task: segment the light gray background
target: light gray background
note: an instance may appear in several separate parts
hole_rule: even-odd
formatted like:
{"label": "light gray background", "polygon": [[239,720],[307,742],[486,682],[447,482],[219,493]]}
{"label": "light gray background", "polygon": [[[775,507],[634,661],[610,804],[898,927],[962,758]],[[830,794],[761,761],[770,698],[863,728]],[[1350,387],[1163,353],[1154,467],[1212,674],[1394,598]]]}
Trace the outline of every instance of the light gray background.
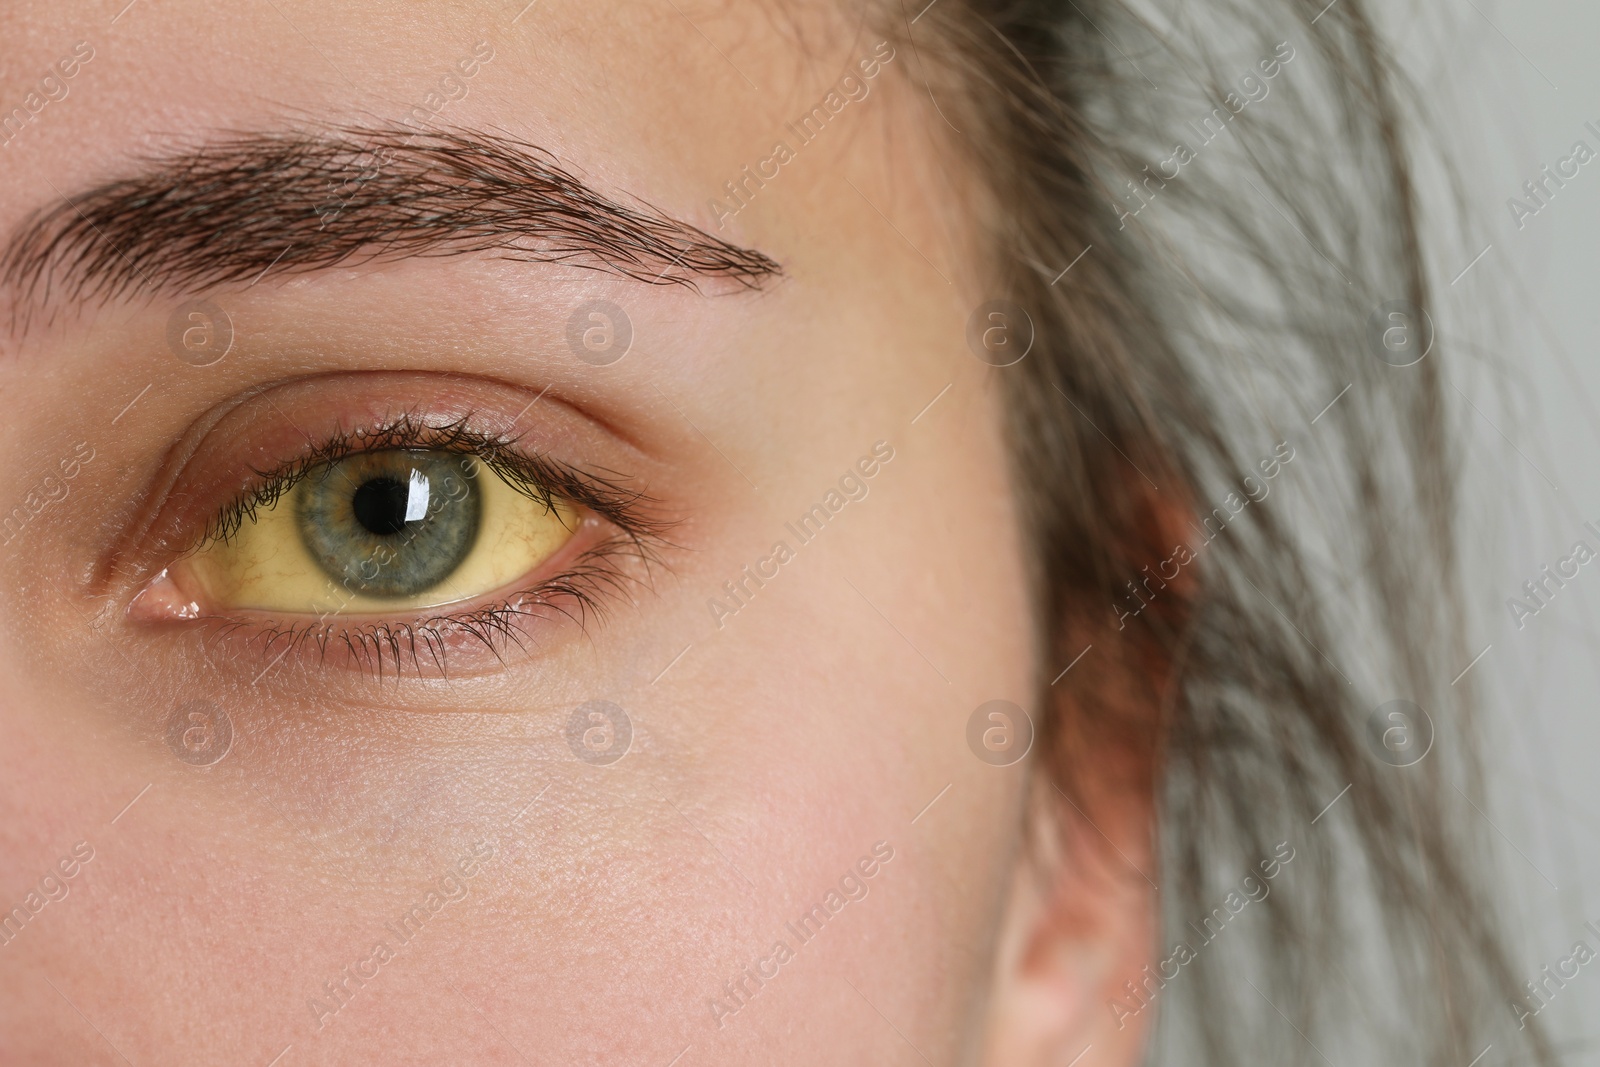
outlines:
{"label": "light gray background", "polygon": [[[1600,538],[1584,529],[1585,521],[1600,525],[1600,158],[1585,167],[1519,230],[1506,201],[1581,139],[1599,154],[1600,130],[1600,7],[1591,0],[1430,0],[1386,13],[1402,64],[1435,108],[1434,133],[1464,174],[1469,228],[1456,228],[1461,248],[1440,251],[1441,324],[1451,409],[1464,438],[1475,651],[1489,647],[1469,673],[1485,698],[1493,805],[1481,817],[1492,820],[1524,980],[1568,954],[1579,937],[1600,948],[1583,923],[1600,924],[1600,560],[1587,566],[1519,631],[1505,601],[1581,538],[1600,551]],[[1567,1064],[1600,1065],[1600,963],[1598,959],[1560,992],[1545,1011]],[[1428,196],[1435,226],[1450,224],[1446,193],[1433,181]],[[1498,335],[1484,326],[1481,312],[1488,307],[1502,322]]]}

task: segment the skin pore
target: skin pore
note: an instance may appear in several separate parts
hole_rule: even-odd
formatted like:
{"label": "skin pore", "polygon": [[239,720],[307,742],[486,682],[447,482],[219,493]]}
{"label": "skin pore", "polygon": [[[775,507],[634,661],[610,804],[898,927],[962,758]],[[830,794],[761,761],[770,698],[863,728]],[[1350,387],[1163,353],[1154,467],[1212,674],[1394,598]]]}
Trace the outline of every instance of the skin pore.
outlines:
{"label": "skin pore", "polygon": [[[257,279],[110,295],[6,291],[13,329],[2,342],[0,510],[30,515],[0,552],[0,873],[0,908],[11,910],[84,841],[94,856],[0,948],[0,1063],[385,1063],[1063,1063],[1090,1044],[1083,1067],[1132,1062],[1143,1024],[1116,1030],[1105,1000],[1148,959],[1148,899],[1121,878],[1019,878],[1029,764],[991,767],[967,748],[967,718],[990,699],[1036,707],[1041,664],[1002,434],[1000,374],[966,349],[967,318],[987,294],[969,198],[907,49],[892,47],[868,87],[803,146],[788,129],[883,41],[868,23],[826,5],[774,13],[759,5],[664,3],[608,11],[564,0],[494,5],[259,4],[163,3],[17,3],[0,49],[0,106],[19,105],[81,40],[93,54],[0,150],[0,233],[7,241],[34,216],[179,153],[234,137],[400,126],[421,106],[434,126],[535,147],[609,202],[681,222],[782,269],[749,284],[656,256],[631,278],[592,253],[545,263],[478,249],[313,264],[301,225]],[[640,495],[661,539],[594,587],[591,605],[535,612],[493,647],[455,633],[437,659],[270,639],[286,620],[230,622],[129,609],[199,538],[251,469],[288,462],[335,432],[410,416],[436,425],[458,420]],[[606,766],[576,758],[567,733],[573,708],[600,699],[624,708],[633,734],[626,756]],[[228,315],[232,345],[208,366],[178,357],[168,335],[174,313],[202,296]],[[575,309],[598,299],[624,310],[633,334],[626,356],[605,365],[581,358],[568,333]],[[226,710],[232,747],[209,767],[175,758],[168,726],[194,700]],[[854,473],[863,489],[803,543],[787,529]],[[783,140],[794,153],[730,215],[726,184],[772,156]],[[1103,829],[1146,871],[1147,810]],[[795,937],[791,924],[840,887],[849,899],[813,938]],[[548,561],[551,571],[616,532],[602,515]],[[793,554],[758,584],[742,577],[781,541]],[[402,939],[389,930],[432,892],[438,905]],[[248,236],[277,254],[268,219]]]}

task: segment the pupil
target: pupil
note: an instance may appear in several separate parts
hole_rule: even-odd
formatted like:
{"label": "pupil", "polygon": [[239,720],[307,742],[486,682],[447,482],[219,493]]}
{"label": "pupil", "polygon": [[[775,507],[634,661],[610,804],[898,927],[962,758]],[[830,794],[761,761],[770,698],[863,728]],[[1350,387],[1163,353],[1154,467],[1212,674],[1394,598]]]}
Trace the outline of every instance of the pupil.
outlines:
{"label": "pupil", "polygon": [[377,535],[393,535],[405,529],[407,508],[410,492],[408,484],[389,477],[378,477],[367,481],[357,488],[351,502],[356,520],[368,531]]}

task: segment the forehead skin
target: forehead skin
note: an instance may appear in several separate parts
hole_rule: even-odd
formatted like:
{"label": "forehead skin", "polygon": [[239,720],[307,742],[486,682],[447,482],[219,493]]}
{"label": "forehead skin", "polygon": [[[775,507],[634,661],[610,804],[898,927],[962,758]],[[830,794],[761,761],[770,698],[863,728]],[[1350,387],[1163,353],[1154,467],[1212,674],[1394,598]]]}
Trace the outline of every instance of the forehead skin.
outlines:
{"label": "forehead skin", "polygon": [[[645,203],[778,261],[785,276],[756,292],[653,286],[569,266],[508,263],[481,255],[340,268],[216,292],[236,327],[235,350],[212,368],[179,363],[165,346],[172,297],[133,299],[64,313],[0,352],[0,505],[27,500],[80,440],[96,455],[0,559],[0,907],[19,905],[81,840],[95,855],[0,953],[0,1062],[173,1064],[318,1063],[951,1063],[970,1052],[1020,807],[1023,769],[987,767],[966,748],[967,717],[985,700],[1027,702],[1036,670],[993,372],[965,351],[966,315],[983,297],[953,180],[929,143],[931,112],[906,49],[723,228],[707,203],[773,146],[880,37],[828,7],[774,15],[761,6],[690,3],[483,5],[139,2],[9,4],[0,52],[0,108],[18,106],[81,40],[94,55],[0,152],[0,235],[38,208],[129,172],[138,157],[228,132],[398,122],[483,40],[493,52],[434,121],[536,143],[609,197]],[[208,411],[261,385],[308,375],[375,370],[480,376],[559,399],[532,433],[640,476],[680,524],[652,588],[618,600],[602,622],[453,682],[366,679],[217,655],[125,616],[131,591],[95,577],[181,437]],[[868,487],[720,629],[706,607],[881,439],[895,450]],[[466,888],[320,1025],[309,1005],[482,839],[495,850]],[[162,736],[173,707],[198,696],[225,705],[239,736],[226,760],[204,770],[175,761]],[[604,374],[571,358],[564,336],[570,309],[597,295],[627,309],[636,347]],[[627,758],[605,769],[574,760],[561,731],[575,705],[603,697],[627,708],[636,736]],[[785,933],[881,840],[894,855],[813,941]],[[720,1026],[708,1005],[784,938],[795,957]]]}

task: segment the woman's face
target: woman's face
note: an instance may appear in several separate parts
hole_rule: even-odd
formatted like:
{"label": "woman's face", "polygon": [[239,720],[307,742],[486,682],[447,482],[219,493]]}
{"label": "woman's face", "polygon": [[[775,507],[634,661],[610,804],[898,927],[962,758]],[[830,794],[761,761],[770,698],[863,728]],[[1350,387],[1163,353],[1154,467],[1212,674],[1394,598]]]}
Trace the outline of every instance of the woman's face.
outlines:
{"label": "woman's face", "polygon": [[[22,3],[0,45],[2,239],[12,243],[32,213],[79,203],[9,262],[0,564],[0,898],[0,1061],[23,1063],[948,1063],[978,1050],[1010,891],[1026,763],[995,767],[968,747],[968,718],[988,700],[1030,704],[1037,664],[1017,520],[1002,447],[999,373],[967,349],[968,316],[984,300],[965,200],[913,52],[824,7],[794,14],[686,0],[611,11],[562,0],[471,5],[204,3]],[[556,511],[518,493],[485,461],[436,478],[464,446],[517,437],[501,468],[569,471]],[[241,492],[309,455],[335,462],[241,513]],[[524,193],[539,161],[506,141],[544,148],[572,180]],[[328,145],[365,143],[349,127],[390,131],[366,167]],[[297,171],[262,155],[289,130],[309,135]],[[423,156],[421,126],[461,132],[453,154]],[[327,602],[328,566],[359,575],[348,599]],[[139,194],[87,203],[85,193],[119,179]],[[465,485],[476,525],[449,529]],[[483,249],[562,250],[554,264]],[[372,440],[426,451],[374,460]],[[228,514],[239,532],[206,541]]]}

